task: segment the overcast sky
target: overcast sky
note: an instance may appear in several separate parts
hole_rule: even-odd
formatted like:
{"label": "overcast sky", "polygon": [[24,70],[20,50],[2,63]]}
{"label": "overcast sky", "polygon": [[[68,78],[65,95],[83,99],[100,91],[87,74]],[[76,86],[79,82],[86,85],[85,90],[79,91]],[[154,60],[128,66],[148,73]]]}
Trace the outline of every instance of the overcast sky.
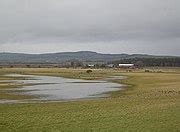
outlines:
{"label": "overcast sky", "polygon": [[136,53],[140,53],[162,55],[180,55],[180,0],[0,0],[0,52],[12,52],[35,53],[55,52],[74,51],[86,50],[91,51],[95,51],[103,53],[127,53],[131,54]]}

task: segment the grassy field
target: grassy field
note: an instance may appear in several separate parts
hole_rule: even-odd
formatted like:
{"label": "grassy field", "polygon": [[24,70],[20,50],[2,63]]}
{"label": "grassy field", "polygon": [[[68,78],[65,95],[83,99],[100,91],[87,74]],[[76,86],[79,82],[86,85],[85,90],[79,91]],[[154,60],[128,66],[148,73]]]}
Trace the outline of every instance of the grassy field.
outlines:
{"label": "grassy field", "polygon": [[[113,82],[127,84],[123,91],[112,92],[110,97],[105,99],[85,100],[70,102],[28,104],[0,104],[0,131],[143,131],[168,131],[180,131],[180,68],[163,68],[159,69],[155,68],[148,68],[151,72],[144,72],[144,69],[127,72],[124,70],[109,70],[101,69],[95,70],[90,74],[86,73],[86,70],[80,69],[64,69],[42,68],[38,69],[28,68],[20,69],[10,68],[0,69],[0,80],[8,80],[2,75],[9,73],[34,74],[41,75],[58,76],[83,79],[100,79],[112,76],[127,76],[127,79],[121,80],[113,80]],[[27,97],[14,97],[10,93],[2,98],[2,95],[7,93],[0,93],[1,99],[21,99]],[[9,87],[8,82],[0,84],[0,89],[4,89]],[[11,86],[16,86],[16,84],[11,84]],[[16,79],[15,77],[10,79]]]}

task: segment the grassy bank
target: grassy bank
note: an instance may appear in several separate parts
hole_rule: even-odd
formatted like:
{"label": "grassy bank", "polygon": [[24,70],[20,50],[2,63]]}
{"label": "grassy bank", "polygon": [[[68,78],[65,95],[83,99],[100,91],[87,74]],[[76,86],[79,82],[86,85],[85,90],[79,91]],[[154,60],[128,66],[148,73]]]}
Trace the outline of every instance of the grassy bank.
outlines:
{"label": "grassy bank", "polygon": [[[30,69],[16,69],[10,68],[12,69],[0,69],[0,74],[10,73],[33,74],[44,75],[59,76],[83,79],[101,79],[109,76],[120,75],[126,76],[129,78],[122,80],[113,80],[114,82],[126,84],[125,90],[116,92],[112,92],[110,98],[91,100],[87,100],[70,102],[56,103],[32,104],[0,104],[0,130],[5,131],[9,130],[16,131],[53,131],[57,130],[66,131],[92,131],[90,130],[99,131],[168,131],[180,131],[180,102],[180,68],[175,68],[151,69],[152,72],[145,73],[144,70],[138,70],[128,73],[123,70],[95,70],[90,74],[86,73],[86,70],[78,69]],[[162,72],[156,72],[160,70]]]}

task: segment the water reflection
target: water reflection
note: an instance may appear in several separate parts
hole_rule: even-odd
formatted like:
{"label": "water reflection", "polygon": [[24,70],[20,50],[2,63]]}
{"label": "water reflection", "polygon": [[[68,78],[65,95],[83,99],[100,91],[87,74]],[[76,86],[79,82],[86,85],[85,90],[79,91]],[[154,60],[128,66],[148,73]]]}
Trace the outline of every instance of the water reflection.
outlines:
{"label": "water reflection", "polygon": [[21,83],[26,84],[37,84],[39,85],[25,86],[22,88],[12,88],[7,90],[10,91],[15,91],[16,94],[31,95],[32,95],[37,98],[31,99],[34,100],[41,100],[39,101],[47,100],[51,101],[64,100],[70,100],[96,98],[103,97],[107,96],[107,92],[120,90],[121,85],[120,84],[112,83],[107,81],[99,80],[98,81],[88,80],[71,79],[59,77],[46,76],[26,75],[25,75],[12,74],[7,76],[13,76],[13,77],[17,76],[22,77],[26,77],[30,78],[27,80],[12,80],[14,81],[8,80],[11,82]]}

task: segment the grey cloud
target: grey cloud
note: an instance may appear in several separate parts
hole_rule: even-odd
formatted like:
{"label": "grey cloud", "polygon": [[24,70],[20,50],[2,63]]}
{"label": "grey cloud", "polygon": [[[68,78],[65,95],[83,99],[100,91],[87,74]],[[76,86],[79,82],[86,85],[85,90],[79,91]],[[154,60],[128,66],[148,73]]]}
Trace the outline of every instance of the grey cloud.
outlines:
{"label": "grey cloud", "polygon": [[[101,43],[99,42],[110,43],[114,41],[119,41],[119,45],[123,41],[130,43],[134,41],[134,45],[138,45],[142,42],[141,46],[146,43],[148,44],[155,43],[162,46],[161,41],[164,45],[168,45],[173,42],[175,44],[180,36],[180,7],[179,9],[180,1],[178,0],[115,0],[0,0],[0,45],[18,43],[22,45],[25,45],[33,43],[68,43],[72,44],[83,43]],[[177,48],[177,46],[173,48]]]}

